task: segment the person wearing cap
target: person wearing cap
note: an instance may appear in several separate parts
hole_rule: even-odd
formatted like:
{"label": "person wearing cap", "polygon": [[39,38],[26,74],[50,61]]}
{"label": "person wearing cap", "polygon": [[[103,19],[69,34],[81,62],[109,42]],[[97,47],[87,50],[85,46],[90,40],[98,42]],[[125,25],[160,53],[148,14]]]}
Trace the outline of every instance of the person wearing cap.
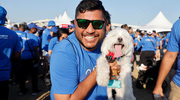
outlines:
{"label": "person wearing cap", "polygon": [[23,48],[21,55],[22,62],[22,66],[20,70],[21,77],[20,78],[20,90],[19,95],[22,95],[26,93],[25,83],[28,71],[29,73],[30,71],[32,83],[32,95],[37,95],[39,93],[37,79],[38,71],[38,67],[36,67],[34,66],[34,62],[38,62],[37,63],[40,61],[39,58],[39,53],[38,48],[39,44],[37,36],[36,36],[32,33],[34,33],[38,30],[35,28],[37,28],[36,24],[32,23],[31,22],[28,26],[29,30],[29,32],[21,35],[22,38]]}
{"label": "person wearing cap", "polygon": [[48,51],[49,41],[50,41],[52,37],[50,33],[50,29],[56,25],[54,21],[50,20],[48,23],[46,30],[45,28],[42,34],[42,42],[41,46],[42,52],[43,66],[43,75],[45,83],[46,83],[46,77],[47,75],[46,74],[48,73],[49,65],[49,61],[48,63],[49,58]]}
{"label": "person wearing cap", "polygon": [[[47,87],[48,86],[51,84],[49,76],[49,66],[45,66],[46,68],[45,72],[44,81]],[[55,26],[51,28],[50,31],[50,37],[46,38],[51,40],[50,41],[52,40],[50,39],[57,36],[58,27]],[[50,55],[49,54],[49,50],[48,53],[46,56],[46,63],[45,61],[46,65],[49,65]],[[48,50],[49,48],[50,43],[49,41]]]}
{"label": "person wearing cap", "polygon": [[141,48],[142,46],[141,52],[142,50],[140,57],[141,66],[137,69],[139,69],[139,73],[137,81],[142,81],[141,86],[145,83],[146,79],[144,78],[143,80],[142,74],[144,74],[148,68],[152,68],[153,64],[153,62],[157,48],[157,43],[156,39],[151,36],[152,34],[153,33],[149,32],[147,33],[147,37],[143,37],[141,41],[137,44],[137,49]]}
{"label": "person wearing cap", "polygon": [[8,100],[9,90],[9,80],[11,71],[13,66],[11,64],[11,60],[12,58],[17,66],[20,64],[21,52],[21,47],[19,38],[17,34],[13,31],[5,27],[4,26],[5,22],[5,18],[7,14],[7,12],[1,5],[0,8],[0,99],[3,100]]}
{"label": "person wearing cap", "polygon": [[69,34],[73,33],[75,30],[75,25],[73,24],[69,25],[68,26]]}
{"label": "person wearing cap", "polygon": [[42,38],[42,44],[43,56],[47,56],[45,55],[48,54],[48,45],[51,38],[52,38],[50,34],[50,29],[55,26],[55,22],[51,20],[48,22],[47,28],[43,31]]}

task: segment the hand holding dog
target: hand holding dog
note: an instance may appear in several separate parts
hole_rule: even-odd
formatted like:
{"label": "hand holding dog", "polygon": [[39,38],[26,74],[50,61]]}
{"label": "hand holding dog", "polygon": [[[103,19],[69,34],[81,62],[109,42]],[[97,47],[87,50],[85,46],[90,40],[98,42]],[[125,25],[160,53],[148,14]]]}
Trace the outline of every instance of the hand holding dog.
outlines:
{"label": "hand holding dog", "polygon": [[[121,68],[118,64],[117,61],[112,62],[114,63],[109,63],[110,69],[110,80],[112,80],[116,78],[117,76],[118,75],[119,75]],[[113,77],[114,76],[116,77]]]}

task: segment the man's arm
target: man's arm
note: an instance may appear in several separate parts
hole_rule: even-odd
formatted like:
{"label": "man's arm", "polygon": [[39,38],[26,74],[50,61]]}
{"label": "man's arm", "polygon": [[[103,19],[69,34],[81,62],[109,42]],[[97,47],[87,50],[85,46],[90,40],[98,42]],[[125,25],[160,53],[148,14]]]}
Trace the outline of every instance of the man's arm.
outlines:
{"label": "man's arm", "polygon": [[74,93],[72,94],[62,95],[64,94],[54,94],[55,100],[81,100],[85,98],[89,91],[93,88],[96,83],[96,77],[97,73],[96,68],[95,69],[85,80],[78,84],[78,86]]}
{"label": "man's arm", "polygon": [[161,96],[165,96],[163,95],[162,84],[170,70],[175,60],[178,53],[179,52],[173,52],[167,51],[164,56],[160,67],[158,78],[156,85],[154,89],[153,94],[160,94]]}
{"label": "man's arm", "polygon": [[[80,83],[79,83],[77,88],[73,94],[54,94],[55,100],[83,100],[87,95],[91,89],[95,86],[96,82],[97,70],[96,72],[97,66],[93,72],[91,72],[91,73],[85,80]],[[120,72],[120,68],[118,64],[117,65],[117,61],[116,61],[112,63],[109,63],[109,64],[111,68],[109,69],[113,70],[117,70],[118,74]]]}

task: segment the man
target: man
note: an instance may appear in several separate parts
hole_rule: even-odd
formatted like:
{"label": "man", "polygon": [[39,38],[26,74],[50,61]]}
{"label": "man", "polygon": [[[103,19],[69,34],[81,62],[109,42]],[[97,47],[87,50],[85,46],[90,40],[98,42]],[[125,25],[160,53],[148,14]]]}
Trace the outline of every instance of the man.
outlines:
{"label": "man", "polygon": [[170,34],[169,41],[168,39],[167,51],[164,56],[161,64],[158,78],[156,85],[154,89],[153,94],[160,94],[163,98],[164,94],[163,96],[162,84],[164,80],[169,72],[177,56],[178,56],[177,65],[177,69],[176,74],[173,78],[170,84],[171,85],[171,89],[170,93],[169,98],[168,100],[179,100],[180,97],[179,93],[180,95],[180,60],[179,58],[180,54],[178,53],[180,50],[180,45],[179,47],[180,40],[179,42],[180,38],[180,19],[178,20],[174,23],[174,24]]}
{"label": "man", "polygon": [[51,38],[52,38],[50,34],[50,30],[54,25],[55,27],[55,22],[51,20],[48,22],[47,28],[43,31],[42,38],[42,47],[43,53],[44,55],[42,56],[46,56],[47,53],[48,55],[48,45]]}
{"label": "man", "polygon": [[[106,87],[102,87],[97,85],[96,80],[96,74],[97,76],[96,67],[96,61],[98,57],[99,57],[101,53],[100,50],[101,44],[105,36],[106,32],[106,23],[105,10],[103,6],[101,1],[97,0],[82,0],[76,9],[76,13],[74,23],[75,21],[75,32],[73,33],[65,39],[64,39],[54,47],[51,57],[50,68],[50,72],[52,84],[51,91],[51,99],[54,100],[54,99],[59,100],[70,100],[68,99],[79,100],[85,99],[92,100],[103,100],[107,99],[107,92]],[[120,68],[117,63],[117,61],[113,62],[115,63],[110,63],[111,69],[115,69],[120,70]]]}
{"label": "man", "polygon": [[10,75],[12,68],[10,59],[13,58],[16,63],[16,64],[18,66],[17,64],[21,64],[20,63],[21,52],[20,54],[21,48],[20,41],[17,34],[13,31],[3,26],[5,23],[5,18],[7,13],[5,9],[1,6],[0,7],[0,98],[3,100],[8,100],[9,88],[9,81]]}
{"label": "man", "polygon": [[49,64],[48,59],[49,59],[48,52],[49,41],[51,40],[52,36],[50,34],[50,29],[55,26],[55,22],[51,20],[48,22],[47,28],[45,29],[44,30],[42,34],[42,43],[41,47],[42,51],[42,54],[43,58],[42,56],[43,60],[43,76],[45,82],[46,80],[46,75],[48,72],[49,68]]}
{"label": "man", "polygon": [[29,73],[30,71],[32,83],[32,95],[37,95],[39,92],[37,85],[38,83],[37,84],[38,80],[37,82],[38,67],[36,67],[34,66],[35,62],[39,62],[39,54],[38,47],[39,45],[37,36],[36,36],[32,33],[35,33],[37,30],[37,26],[33,23],[32,23],[28,25],[29,31],[30,32],[21,35],[22,39],[22,43],[23,49],[21,54],[22,64],[21,70],[20,73],[21,74],[20,81],[20,90],[19,95],[22,95],[26,93],[25,83],[28,71]]}

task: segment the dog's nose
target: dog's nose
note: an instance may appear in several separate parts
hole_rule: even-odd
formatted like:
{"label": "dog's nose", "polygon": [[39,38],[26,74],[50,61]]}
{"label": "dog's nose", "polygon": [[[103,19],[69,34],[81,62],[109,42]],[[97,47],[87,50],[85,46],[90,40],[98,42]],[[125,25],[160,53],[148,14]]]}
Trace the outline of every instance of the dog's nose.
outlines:
{"label": "dog's nose", "polygon": [[119,42],[122,42],[123,40],[120,36],[118,39]]}

